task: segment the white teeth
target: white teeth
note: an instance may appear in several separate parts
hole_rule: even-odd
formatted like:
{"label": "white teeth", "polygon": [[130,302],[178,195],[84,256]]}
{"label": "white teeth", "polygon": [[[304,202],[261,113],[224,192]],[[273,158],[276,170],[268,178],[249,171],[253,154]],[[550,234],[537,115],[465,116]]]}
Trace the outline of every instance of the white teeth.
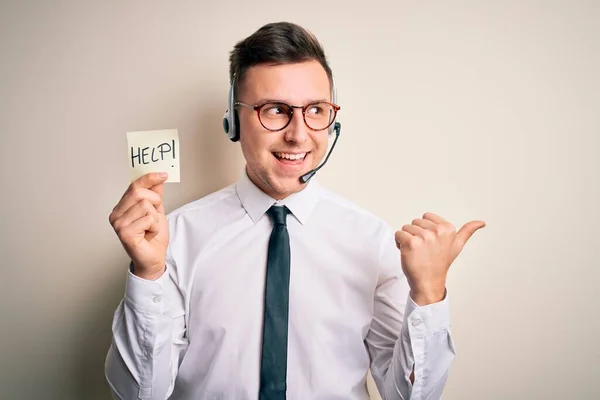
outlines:
{"label": "white teeth", "polygon": [[306,155],[307,153],[292,154],[286,153],[281,153],[277,152],[279,153],[275,153],[279,158],[283,158],[291,160],[296,160],[303,159]]}

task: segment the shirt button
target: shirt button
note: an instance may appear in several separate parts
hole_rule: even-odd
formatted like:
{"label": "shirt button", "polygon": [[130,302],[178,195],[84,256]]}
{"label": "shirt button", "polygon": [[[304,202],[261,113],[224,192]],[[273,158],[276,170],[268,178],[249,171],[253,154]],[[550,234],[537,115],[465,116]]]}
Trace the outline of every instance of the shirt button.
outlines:
{"label": "shirt button", "polygon": [[416,327],[420,325],[422,321],[423,320],[417,319],[416,319],[412,321],[412,325]]}
{"label": "shirt button", "polygon": [[161,300],[161,296],[159,295],[157,295],[153,297],[153,302],[155,303],[159,303]]}

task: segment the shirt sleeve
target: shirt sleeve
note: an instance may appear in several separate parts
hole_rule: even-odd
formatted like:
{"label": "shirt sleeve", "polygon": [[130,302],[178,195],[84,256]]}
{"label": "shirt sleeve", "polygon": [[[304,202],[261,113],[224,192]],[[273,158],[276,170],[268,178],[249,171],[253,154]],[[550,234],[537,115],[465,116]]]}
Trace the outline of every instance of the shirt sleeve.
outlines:
{"label": "shirt sleeve", "polygon": [[185,336],[185,323],[183,298],[174,280],[174,265],[167,263],[165,271],[161,277],[154,281],[142,279],[129,272],[127,276],[125,294],[114,314],[112,326],[113,339],[106,358],[105,367],[106,377],[114,399],[165,400],[172,394],[180,361],[187,348],[187,340]]}
{"label": "shirt sleeve", "polygon": [[[395,245],[393,233],[389,233],[389,238],[385,237],[380,258],[380,271],[374,299],[373,320],[366,339],[367,348],[371,357],[371,374],[383,400],[405,400],[440,399],[447,380],[449,369],[455,355],[450,329],[449,304],[448,295],[440,302],[420,307],[410,298],[407,280],[402,271],[399,251]],[[410,381],[410,376],[414,369],[414,385]]]}

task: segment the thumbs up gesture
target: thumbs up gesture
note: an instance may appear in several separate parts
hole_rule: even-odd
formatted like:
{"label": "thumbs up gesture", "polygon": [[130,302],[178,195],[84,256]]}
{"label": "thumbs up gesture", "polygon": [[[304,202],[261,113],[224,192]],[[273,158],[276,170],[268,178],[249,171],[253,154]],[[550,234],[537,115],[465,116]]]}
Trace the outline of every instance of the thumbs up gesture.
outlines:
{"label": "thumbs up gesture", "polygon": [[405,225],[395,233],[396,246],[400,249],[402,268],[411,289],[411,297],[416,304],[420,306],[444,300],[447,273],[451,264],[461,252],[466,243],[476,231],[486,226],[484,221],[471,221],[462,226],[458,232],[453,225],[439,216],[432,213],[425,213],[421,219],[414,219],[410,225]]}

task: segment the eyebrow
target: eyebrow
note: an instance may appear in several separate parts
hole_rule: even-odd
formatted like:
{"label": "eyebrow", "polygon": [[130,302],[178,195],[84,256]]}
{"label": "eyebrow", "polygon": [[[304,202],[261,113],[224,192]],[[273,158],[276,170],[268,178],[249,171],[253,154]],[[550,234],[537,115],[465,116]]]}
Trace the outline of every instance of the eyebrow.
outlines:
{"label": "eyebrow", "polygon": [[[254,104],[258,105],[268,103],[281,103],[293,105],[294,104],[291,104],[286,101],[279,99],[267,98],[264,98],[257,100]],[[314,100],[311,100],[303,104],[310,104],[324,102],[328,102],[331,100],[327,99],[318,99]]]}

